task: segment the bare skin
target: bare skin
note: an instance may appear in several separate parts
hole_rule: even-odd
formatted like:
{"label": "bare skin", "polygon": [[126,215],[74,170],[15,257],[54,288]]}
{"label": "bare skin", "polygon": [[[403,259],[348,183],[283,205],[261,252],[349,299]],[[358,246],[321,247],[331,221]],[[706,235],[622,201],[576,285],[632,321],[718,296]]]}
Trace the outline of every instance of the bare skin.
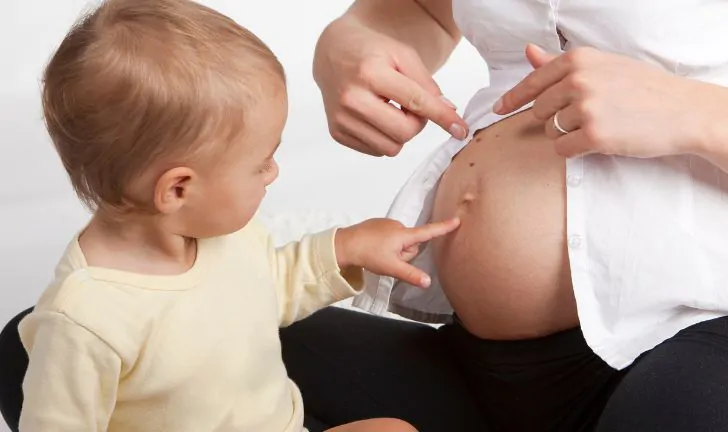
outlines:
{"label": "bare skin", "polygon": [[[467,126],[451,104],[442,98],[441,92],[431,75],[444,64],[461,38],[452,16],[451,2],[436,0],[361,0],[354,3],[346,14],[329,25],[323,33],[317,45],[313,70],[314,77],[322,92],[331,134],[336,141],[360,152],[375,156],[395,156],[401,151],[402,146],[422,131],[429,119],[462,140],[466,136]],[[399,109],[389,104],[390,99],[405,109]]]}
{"label": "bare skin", "polygon": [[[438,272],[448,297],[466,327],[477,336],[500,339],[519,339],[549,334],[578,324],[564,243],[565,218],[564,159],[555,152],[551,138],[546,136],[543,121],[537,121],[530,112],[507,118],[483,131],[456,157],[441,183],[435,206],[436,220],[460,215],[462,224],[458,231],[436,244]],[[448,58],[460,37],[452,16],[452,2],[440,0],[357,0],[345,15],[330,25],[319,40],[313,72],[323,94],[332,136],[342,144],[367,154],[391,156],[397,154],[403,145],[418,134],[427,118],[452,134],[452,124],[461,125],[459,118],[439,97],[439,90],[431,76]],[[408,109],[404,113],[386,105],[392,99]]]}
{"label": "bare skin", "polygon": [[555,153],[539,122],[529,110],[478,131],[470,143],[456,156],[443,178],[437,192],[434,208],[434,220],[456,214],[461,218],[461,228],[451,235],[434,241],[435,258],[443,289],[465,327],[479,337],[491,339],[518,339],[542,336],[576,326],[578,322],[565,245],[565,204],[564,159]]}

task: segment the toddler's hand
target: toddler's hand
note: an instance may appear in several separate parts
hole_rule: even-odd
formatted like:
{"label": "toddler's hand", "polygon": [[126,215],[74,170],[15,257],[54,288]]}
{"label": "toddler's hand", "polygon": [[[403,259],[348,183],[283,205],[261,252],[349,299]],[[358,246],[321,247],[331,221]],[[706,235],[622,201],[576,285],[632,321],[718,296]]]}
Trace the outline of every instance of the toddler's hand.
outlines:
{"label": "toddler's hand", "polygon": [[393,277],[413,285],[426,288],[430,285],[431,279],[427,274],[408,263],[418,254],[419,244],[449,233],[456,229],[461,222],[456,218],[447,221],[430,224],[414,228],[406,228],[399,222],[389,219],[372,219],[353,226],[341,229],[337,233],[335,240],[337,259],[339,266],[343,269],[350,266],[357,266],[362,267],[376,274]]}

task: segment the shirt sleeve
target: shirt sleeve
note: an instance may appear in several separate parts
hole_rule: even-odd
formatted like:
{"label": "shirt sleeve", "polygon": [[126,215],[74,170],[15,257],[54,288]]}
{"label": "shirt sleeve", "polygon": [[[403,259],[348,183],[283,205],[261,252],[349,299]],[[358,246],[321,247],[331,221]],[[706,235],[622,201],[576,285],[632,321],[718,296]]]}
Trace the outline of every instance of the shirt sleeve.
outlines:
{"label": "shirt sleeve", "polygon": [[348,269],[344,275],[338,267],[334,244],[336,228],[321,233],[304,236],[300,241],[291,243],[279,248],[274,247],[268,236],[268,253],[279,298],[279,321],[281,326],[286,326],[304,318],[320,309],[336,302],[358,294],[363,286],[363,269]]}
{"label": "shirt sleeve", "polygon": [[92,332],[74,322],[62,313],[42,311],[32,313],[21,323],[20,334],[29,356],[29,365],[23,385],[24,400],[20,421],[20,431],[68,432],[89,431],[106,431],[115,405],[122,364],[121,359],[113,349]]}

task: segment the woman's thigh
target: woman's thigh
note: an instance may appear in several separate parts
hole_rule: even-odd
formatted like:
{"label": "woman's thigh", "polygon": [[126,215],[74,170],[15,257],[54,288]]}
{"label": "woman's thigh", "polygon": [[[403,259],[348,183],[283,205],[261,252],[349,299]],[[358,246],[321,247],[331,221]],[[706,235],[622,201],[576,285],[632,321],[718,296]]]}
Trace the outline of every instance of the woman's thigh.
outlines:
{"label": "woman's thigh", "polygon": [[597,432],[640,432],[649,431],[672,432],[703,432],[728,431],[728,318],[720,318],[687,328],[641,357],[623,379],[611,397],[602,415]]}
{"label": "woman's thigh", "polygon": [[300,322],[281,330],[283,356],[290,376],[302,390],[306,415],[318,421],[318,428],[310,424],[311,432],[319,431],[322,425],[330,427],[368,418],[383,417],[399,418],[410,422],[421,432],[460,431],[483,431],[481,412],[470,395],[463,379],[453,362],[441,332],[431,326],[369,315],[354,311],[331,307],[323,310]]}

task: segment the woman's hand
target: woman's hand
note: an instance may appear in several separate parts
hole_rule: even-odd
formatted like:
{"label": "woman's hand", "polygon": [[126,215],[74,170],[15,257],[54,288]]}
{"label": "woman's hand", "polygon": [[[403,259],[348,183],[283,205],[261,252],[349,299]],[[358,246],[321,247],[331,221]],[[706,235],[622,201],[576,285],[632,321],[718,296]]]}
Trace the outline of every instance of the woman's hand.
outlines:
{"label": "woman's hand", "polygon": [[[459,139],[465,139],[467,126],[457,113],[453,104],[443,97],[440,90],[415,50],[395,39],[373,30],[362,24],[354,16],[344,16],[333,23],[324,31],[317,45],[314,63],[314,77],[322,92],[331,135],[338,142],[348,147],[373,156],[394,156],[399,153],[403,145],[422,131],[429,119]],[[396,102],[401,108],[394,106],[390,101]]]}
{"label": "woman's hand", "polygon": [[550,55],[534,45],[528,45],[526,55],[536,70],[504,95],[494,108],[497,114],[507,114],[534,100],[532,111],[535,117],[545,122],[546,134],[554,139],[557,153],[569,157],[592,153],[597,153],[637,157],[655,157],[694,152],[698,139],[696,134],[703,126],[706,117],[699,115],[700,110],[709,108],[700,97],[705,94],[706,84],[675,76],[647,63],[589,48],[579,48],[558,56]]}
{"label": "woman's hand", "polygon": [[340,229],[337,233],[335,238],[336,252],[338,264],[343,269],[352,266],[362,267],[373,273],[397,278],[415,286],[426,288],[430,285],[431,279],[427,274],[408,263],[418,254],[419,244],[447,234],[455,230],[460,224],[459,219],[455,218],[447,221],[430,224],[414,228],[406,228],[399,222],[389,219],[371,219],[350,227]]}

